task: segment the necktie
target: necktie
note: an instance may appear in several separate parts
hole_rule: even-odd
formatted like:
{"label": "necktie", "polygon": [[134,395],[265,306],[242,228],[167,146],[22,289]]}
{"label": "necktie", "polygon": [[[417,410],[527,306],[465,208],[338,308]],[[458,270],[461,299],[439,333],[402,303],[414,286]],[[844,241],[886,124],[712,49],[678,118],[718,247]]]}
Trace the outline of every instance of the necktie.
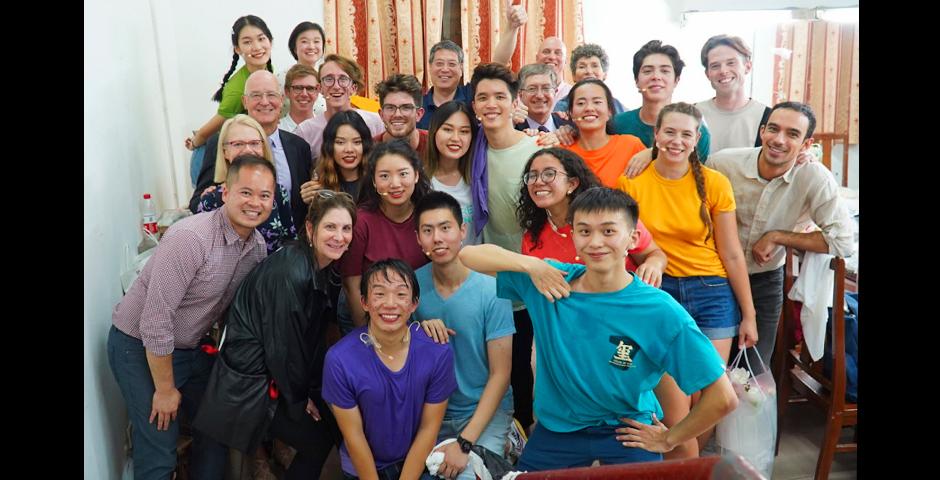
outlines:
{"label": "necktie", "polygon": [[538,131],[543,132],[549,132],[549,130],[543,125],[539,125],[539,126],[537,129]]}

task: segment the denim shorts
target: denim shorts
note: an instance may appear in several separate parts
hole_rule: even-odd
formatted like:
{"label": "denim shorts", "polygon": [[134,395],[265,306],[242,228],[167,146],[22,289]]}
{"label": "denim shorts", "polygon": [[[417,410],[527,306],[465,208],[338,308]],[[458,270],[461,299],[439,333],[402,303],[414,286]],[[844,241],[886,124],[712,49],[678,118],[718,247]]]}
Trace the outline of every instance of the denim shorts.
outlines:
{"label": "denim shorts", "polygon": [[671,295],[689,313],[705,336],[711,340],[715,340],[735,337],[738,333],[738,329],[741,319],[740,309],[727,278],[718,276],[706,276],[674,277],[664,274],[662,280],[662,289]]}

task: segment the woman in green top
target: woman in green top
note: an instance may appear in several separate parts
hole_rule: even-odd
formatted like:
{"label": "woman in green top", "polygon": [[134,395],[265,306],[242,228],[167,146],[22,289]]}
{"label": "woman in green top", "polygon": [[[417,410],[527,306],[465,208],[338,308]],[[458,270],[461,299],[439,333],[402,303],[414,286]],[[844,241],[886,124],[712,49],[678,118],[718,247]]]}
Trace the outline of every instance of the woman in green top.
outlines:
{"label": "woman in green top", "polygon": [[[253,15],[246,15],[237,19],[232,28],[231,39],[234,50],[230,69],[223,77],[221,86],[211,98],[220,104],[216,114],[184,141],[186,148],[192,150],[204,146],[209,137],[218,132],[224,122],[240,113],[245,113],[241,102],[247,78],[251,73],[263,69],[273,72],[271,61],[272,34],[263,20]],[[191,170],[198,172],[201,165],[202,148],[194,152]],[[246,64],[237,71],[235,71],[240,56]]]}

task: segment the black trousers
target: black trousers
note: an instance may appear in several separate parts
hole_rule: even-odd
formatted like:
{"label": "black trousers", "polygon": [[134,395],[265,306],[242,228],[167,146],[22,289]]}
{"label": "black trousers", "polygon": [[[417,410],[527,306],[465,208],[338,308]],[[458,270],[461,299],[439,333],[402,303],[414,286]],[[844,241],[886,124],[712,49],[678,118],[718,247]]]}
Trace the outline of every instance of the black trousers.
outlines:
{"label": "black trousers", "polygon": [[533,422],[533,391],[534,381],[531,366],[531,361],[533,334],[532,322],[527,310],[514,311],[513,315],[516,332],[513,337],[511,382],[514,402],[514,417],[527,429]]}
{"label": "black trousers", "polygon": [[325,402],[319,397],[313,400],[321,417],[321,421],[314,421],[310,416],[305,414],[299,422],[292,419],[287,413],[285,402],[278,402],[278,406],[270,427],[271,436],[278,438],[298,451],[286,473],[285,479],[315,479],[319,478],[324,464],[332,448],[338,446],[342,437],[334,416]]}

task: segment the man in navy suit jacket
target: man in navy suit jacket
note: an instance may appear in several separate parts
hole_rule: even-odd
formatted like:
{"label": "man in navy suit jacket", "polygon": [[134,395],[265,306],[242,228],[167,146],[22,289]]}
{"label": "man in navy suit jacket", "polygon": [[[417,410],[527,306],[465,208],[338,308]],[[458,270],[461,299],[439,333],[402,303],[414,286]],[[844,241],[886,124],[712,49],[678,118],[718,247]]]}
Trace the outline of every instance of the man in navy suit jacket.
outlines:
{"label": "man in navy suit jacket", "polygon": [[[303,201],[300,194],[301,185],[311,179],[312,157],[309,144],[302,138],[287,131],[278,129],[283,93],[275,76],[264,69],[251,74],[246,82],[242,101],[247,113],[261,125],[268,137],[274,157],[277,176],[277,183],[285,187],[289,192],[293,220],[298,229],[303,228],[308,206]],[[202,193],[207,188],[213,185],[219,134],[215,133],[206,143],[205,159],[199,174],[196,187],[189,203],[189,209],[195,213]]]}
{"label": "man in navy suit jacket", "polygon": [[524,108],[517,109],[513,117],[515,128],[520,131],[529,128],[552,132],[562,125],[573,125],[573,122],[563,118],[553,111],[554,105],[554,97],[558,87],[558,80],[555,70],[549,65],[538,63],[534,63],[523,66],[518,73],[519,91],[519,98]]}

